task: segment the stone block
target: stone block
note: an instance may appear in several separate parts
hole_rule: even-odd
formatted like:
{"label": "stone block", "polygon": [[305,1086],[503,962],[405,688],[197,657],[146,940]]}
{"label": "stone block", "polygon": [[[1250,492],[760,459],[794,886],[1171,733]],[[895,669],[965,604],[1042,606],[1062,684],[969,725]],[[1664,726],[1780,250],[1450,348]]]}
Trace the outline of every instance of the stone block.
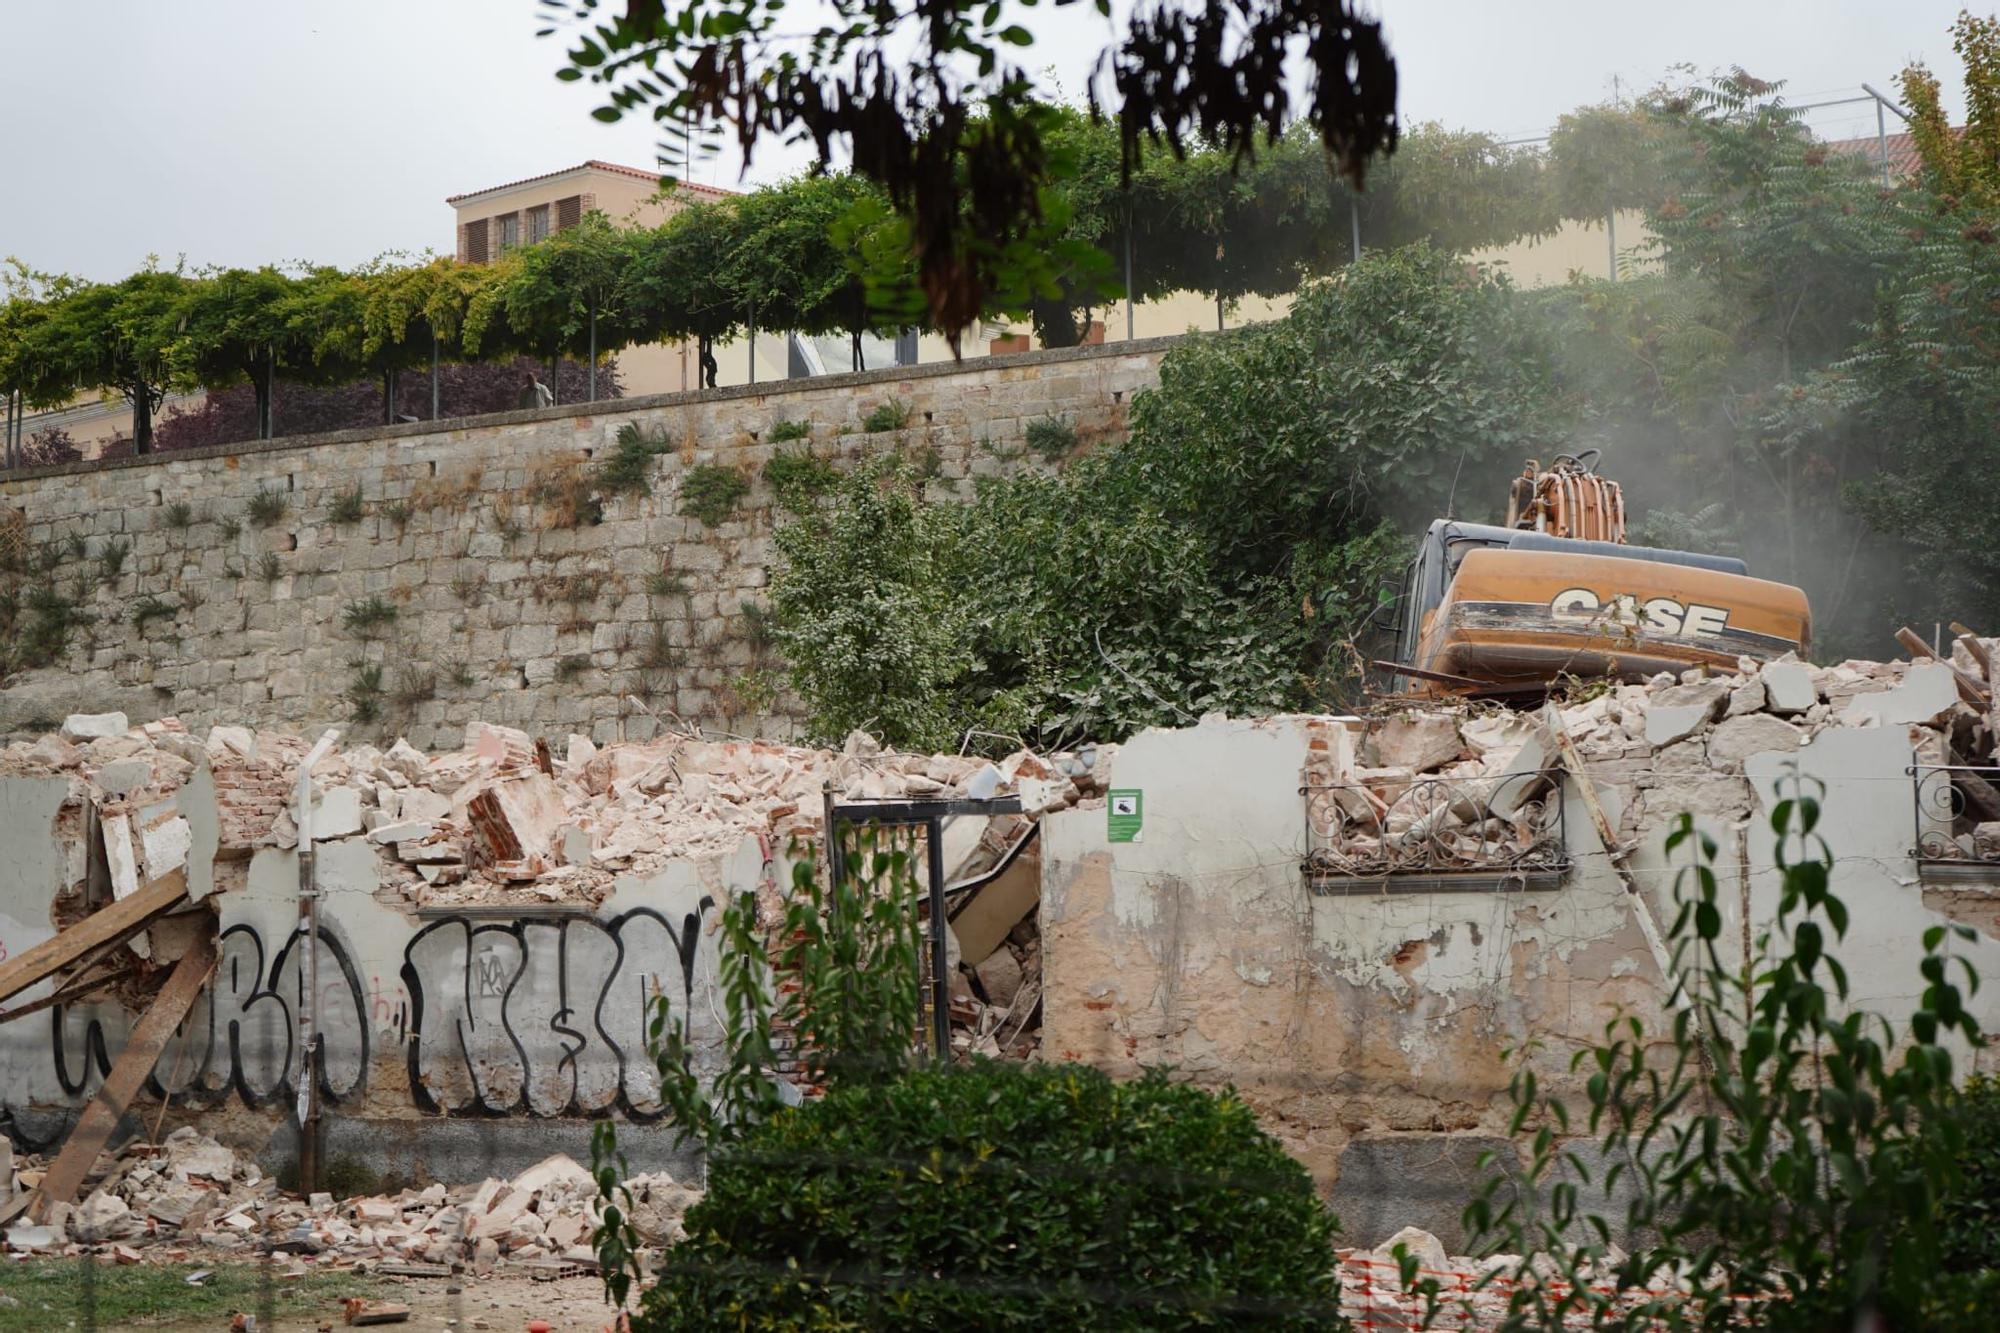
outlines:
{"label": "stone block", "polygon": [[1766,690],[1768,711],[1780,714],[1798,714],[1806,711],[1819,701],[1811,671],[1803,664],[1796,661],[1781,661],[1765,665],[1760,678]]}
{"label": "stone block", "polygon": [[109,737],[122,736],[129,728],[128,716],[122,712],[107,712],[95,714],[78,713],[67,716],[62,723],[61,734],[64,738],[74,741],[85,741]]}

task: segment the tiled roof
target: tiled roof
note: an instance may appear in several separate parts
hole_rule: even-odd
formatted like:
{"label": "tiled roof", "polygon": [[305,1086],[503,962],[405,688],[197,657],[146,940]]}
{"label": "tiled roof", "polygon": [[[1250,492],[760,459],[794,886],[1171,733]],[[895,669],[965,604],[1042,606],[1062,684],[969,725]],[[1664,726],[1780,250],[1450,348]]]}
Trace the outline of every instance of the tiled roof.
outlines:
{"label": "tiled roof", "polygon": [[[1901,180],[1913,177],[1920,172],[1922,165],[1912,133],[1900,133],[1885,136],[1888,162],[1893,179]],[[1884,142],[1875,135],[1856,138],[1828,141],[1826,147],[1835,151],[1863,157],[1872,163],[1879,164],[1882,158]],[[1952,127],[1951,132],[1954,136],[1962,132],[1962,127]]]}
{"label": "tiled roof", "polygon": [[[518,187],[580,171],[591,169],[623,175],[657,183],[662,180],[662,173],[593,159],[580,164],[482,189],[450,196],[444,201],[453,204],[480,196]],[[678,188],[697,194],[717,198],[729,197],[736,192],[708,185],[681,181]]]}

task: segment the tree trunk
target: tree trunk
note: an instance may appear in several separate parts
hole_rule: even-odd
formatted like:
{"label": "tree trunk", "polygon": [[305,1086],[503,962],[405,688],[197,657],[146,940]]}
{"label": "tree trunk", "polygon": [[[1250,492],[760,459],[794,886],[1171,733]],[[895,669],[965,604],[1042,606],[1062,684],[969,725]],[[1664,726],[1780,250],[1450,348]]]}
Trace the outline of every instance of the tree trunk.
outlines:
{"label": "tree trunk", "polygon": [[856,372],[866,369],[861,330],[851,330],[851,369]]}
{"label": "tree trunk", "polygon": [[394,369],[385,369],[383,373],[383,424],[388,425],[394,424],[396,419],[395,404],[396,378]]}
{"label": "tree trunk", "polygon": [[268,356],[259,373],[252,376],[255,389],[258,438],[266,440],[273,438],[273,424],[272,401],[274,374],[273,358]]}
{"label": "tree trunk", "polygon": [[589,350],[588,401],[594,403],[597,398],[597,372],[598,366],[596,316],[594,301],[589,310]]}
{"label": "tree trunk", "polygon": [[153,424],[153,400],[151,385],[141,381],[136,387],[136,392],[131,395],[134,417],[134,454],[150,454],[152,450]]}

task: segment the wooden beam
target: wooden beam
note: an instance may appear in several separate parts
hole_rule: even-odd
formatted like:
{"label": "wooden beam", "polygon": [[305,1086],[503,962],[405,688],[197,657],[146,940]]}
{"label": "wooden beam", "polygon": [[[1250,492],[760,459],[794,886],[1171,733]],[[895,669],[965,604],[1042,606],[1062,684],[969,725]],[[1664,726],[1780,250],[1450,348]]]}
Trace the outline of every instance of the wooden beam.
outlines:
{"label": "wooden beam", "polygon": [[114,902],[0,966],[0,1003],[62,969],[101,946],[116,943],[136,932],[156,916],[184,900],[186,893],[185,871],[176,869],[123,899]]}
{"label": "wooden beam", "polygon": [[78,1120],[40,1184],[33,1215],[43,1218],[52,1204],[71,1202],[145,1079],[153,1072],[165,1045],[211,977],[217,962],[217,943],[212,935],[201,935],[180,959],[169,979],[131,1032],[104,1083]]}
{"label": "wooden beam", "polygon": [[1988,702],[1985,683],[1936,653],[1929,644],[1907,626],[1896,632],[1897,641],[1910,650],[1914,655],[1938,661],[1950,671],[1962,701],[1977,712],[1985,713]]}

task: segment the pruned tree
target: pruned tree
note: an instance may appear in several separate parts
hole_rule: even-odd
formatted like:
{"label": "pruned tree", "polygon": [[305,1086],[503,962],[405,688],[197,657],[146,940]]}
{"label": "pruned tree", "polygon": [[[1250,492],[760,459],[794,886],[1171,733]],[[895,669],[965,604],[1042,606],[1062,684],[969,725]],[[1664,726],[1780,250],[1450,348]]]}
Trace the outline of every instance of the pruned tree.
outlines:
{"label": "pruned tree", "polygon": [[1954,50],[1962,61],[1967,120],[1961,130],[1952,128],[1942,106],[1939,80],[1921,63],[1911,65],[1900,77],[1901,89],[1910,108],[1912,137],[1925,171],[1936,191],[1962,204],[1988,213],[2000,208],[2000,18],[1961,13],[1952,28]]}
{"label": "pruned tree", "polygon": [[177,369],[187,378],[211,390],[224,387],[240,378],[254,387],[258,439],[269,439],[274,433],[273,387],[281,370],[289,371],[310,358],[311,348],[287,319],[286,302],[293,280],[269,265],[257,270],[229,269],[205,273],[188,283],[174,317],[176,331],[168,352]]}

